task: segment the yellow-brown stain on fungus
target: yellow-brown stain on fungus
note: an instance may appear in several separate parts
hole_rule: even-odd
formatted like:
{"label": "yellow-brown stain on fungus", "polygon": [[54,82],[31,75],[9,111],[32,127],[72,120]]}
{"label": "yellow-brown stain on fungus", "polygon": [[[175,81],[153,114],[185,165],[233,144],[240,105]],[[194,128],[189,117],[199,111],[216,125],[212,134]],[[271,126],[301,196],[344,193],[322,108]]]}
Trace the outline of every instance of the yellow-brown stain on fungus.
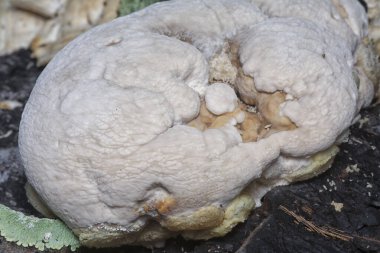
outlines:
{"label": "yellow-brown stain on fungus", "polygon": [[172,197],[168,197],[164,199],[157,202],[155,206],[155,210],[156,209],[158,213],[163,214],[167,214],[175,207],[176,203],[175,199]]}
{"label": "yellow-brown stain on fungus", "polygon": [[243,122],[236,124],[242,137],[243,142],[252,142],[257,141],[258,137],[263,129],[263,122],[260,116],[256,113],[252,112],[248,112],[247,106],[241,102],[238,107],[235,111],[221,115],[215,115],[208,111],[204,103],[202,102],[200,112],[197,118],[188,123],[188,126],[194,127],[202,131],[209,129],[222,127],[229,123],[233,118],[239,117],[239,114],[244,114],[244,118]]}

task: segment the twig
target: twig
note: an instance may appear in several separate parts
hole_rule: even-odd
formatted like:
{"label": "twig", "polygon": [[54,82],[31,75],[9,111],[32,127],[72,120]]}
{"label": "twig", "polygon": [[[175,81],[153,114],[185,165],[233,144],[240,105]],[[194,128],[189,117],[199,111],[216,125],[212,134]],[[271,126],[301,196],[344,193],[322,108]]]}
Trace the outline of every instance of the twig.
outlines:
{"label": "twig", "polygon": [[290,216],[292,216],[295,220],[297,224],[303,224],[306,228],[308,230],[312,232],[315,232],[325,237],[328,237],[345,241],[351,241],[354,239],[360,239],[374,243],[379,244],[380,244],[380,240],[378,240],[374,238],[365,237],[354,235],[350,235],[346,232],[328,226],[324,226],[320,227],[316,225],[310,221],[306,220],[305,218],[301,216],[281,205],[280,204],[279,209],[283,211]]}

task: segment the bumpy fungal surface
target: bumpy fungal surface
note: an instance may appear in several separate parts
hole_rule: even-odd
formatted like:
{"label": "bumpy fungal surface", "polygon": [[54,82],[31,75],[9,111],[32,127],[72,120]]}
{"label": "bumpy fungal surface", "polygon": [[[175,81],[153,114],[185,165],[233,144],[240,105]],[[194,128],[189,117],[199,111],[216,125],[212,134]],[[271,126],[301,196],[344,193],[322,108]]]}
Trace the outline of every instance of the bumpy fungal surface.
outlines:
{"label": "bumpy fungal surface", "polygon": [[355,50],[358,40],[366,35],[368,26],[368,18],[363,8],[357,0],[323,0],[319,1],[307,0],[281,0],[277,1],[253,0],[249,1],[256,4],[268,15],[278,17],[296,17],[309,20],[329,31],[337,34],[341,40],[344,40],[352,50]]}
{"label": "bumpy fungal surface", "polygon": [[75,232],[83,244],[99,247],[127,244],[160,245],[166,238],[180,234],[189,239],[205,239],[226,234],[238,223],[243,221],[254,206],[260,205],[260,198],[274,186],[310,178],[328,169],[338,150],[336,146],[362,106],[367,105],[375,90],[365,69],[358,74],[355,53],[367,31],[364,9],[352,1],[322,1],[323,11],[334,13],[331,17],[320,12],[313,20],[308,13],[316,13],[311,1],[293,1],[306,4],[299,10],[306,15],[297,15],[286,0],[281,8],[288,14],[271,16],[270,4],[279,1],[268,1],[266,7],[261,3],[258,7],[249,1],[241,0],[176,0],[155,4],[143,10],[88,31],[66,46],[48,65],[39,78],[25,109],[20,128],[20,149],[29,182],[46,206]]}

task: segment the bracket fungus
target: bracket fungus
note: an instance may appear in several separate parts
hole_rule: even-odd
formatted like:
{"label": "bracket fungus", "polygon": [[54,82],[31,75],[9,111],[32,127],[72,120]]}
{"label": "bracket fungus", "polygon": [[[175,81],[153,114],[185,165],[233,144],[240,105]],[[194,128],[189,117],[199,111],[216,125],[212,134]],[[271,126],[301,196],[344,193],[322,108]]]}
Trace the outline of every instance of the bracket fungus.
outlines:
{"label": "bracket fungus", "polygon": [[337,146],[362,107],[369,104],[377,87],[376,62],[372,51],[368,51],[363,43],[367,34],[367,21],[364,8],[354,0],[290,0],[286,1],[210,0],[173,0],[152,5],[140,11],[94,28],[78,37],[57,54],[40,75],[24,111],[20,128],[19,146],[29,183],[43,204],[70,227],[84,245],[99,247],[133,244],[160,246],[168,238],[179,234],[190,239],[205,239],[225,235],[238,223],[244,221],[253,207],[260,205],[260,198],[273,187],[313,177],[327,170],[338,150]]}

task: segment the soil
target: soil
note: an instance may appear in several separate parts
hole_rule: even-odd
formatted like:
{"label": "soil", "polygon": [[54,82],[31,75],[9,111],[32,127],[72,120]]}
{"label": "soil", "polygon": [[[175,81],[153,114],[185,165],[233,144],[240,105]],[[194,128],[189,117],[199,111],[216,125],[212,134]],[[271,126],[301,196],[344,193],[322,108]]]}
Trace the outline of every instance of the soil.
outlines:
{"label": "soil", "polygon": [[[82,248],[77,251],[103,253],[107,252],[174,253],[184,252],[193,253],[217,253],[232,252],[247,253],[251,252],[280,253],[312,252],[321,253],[380,252],[380,105],[373,106],[361,112],[361,118],[351,128],[351,134],[347,141],[343,143],[331,169],[318,177],[288,186],[274,188],[263,199],[263,205],[253,211],[246,222],[239,225],[225,237],[206,241],[186,241],[180,237],[169,240],[163,249],[148,249],[141,247],[125,247],[109,249],[94,249]],[[25,213],[40,216],[27,201],[24,190],[25,178],[17,147],[18,126],[23,107],[12,110],[0,110],[0,203]],[[23,50],[11,55],[0,57],[0,100],[15,100],[24,105],[41,70],[37,68],[28,51]],[[0,237],[0,253],[34,253],[39,251],[33,248],[24,248],[8,242]],[[57,251],[44,251],[47,252],[69,252],[68,248]]]}

